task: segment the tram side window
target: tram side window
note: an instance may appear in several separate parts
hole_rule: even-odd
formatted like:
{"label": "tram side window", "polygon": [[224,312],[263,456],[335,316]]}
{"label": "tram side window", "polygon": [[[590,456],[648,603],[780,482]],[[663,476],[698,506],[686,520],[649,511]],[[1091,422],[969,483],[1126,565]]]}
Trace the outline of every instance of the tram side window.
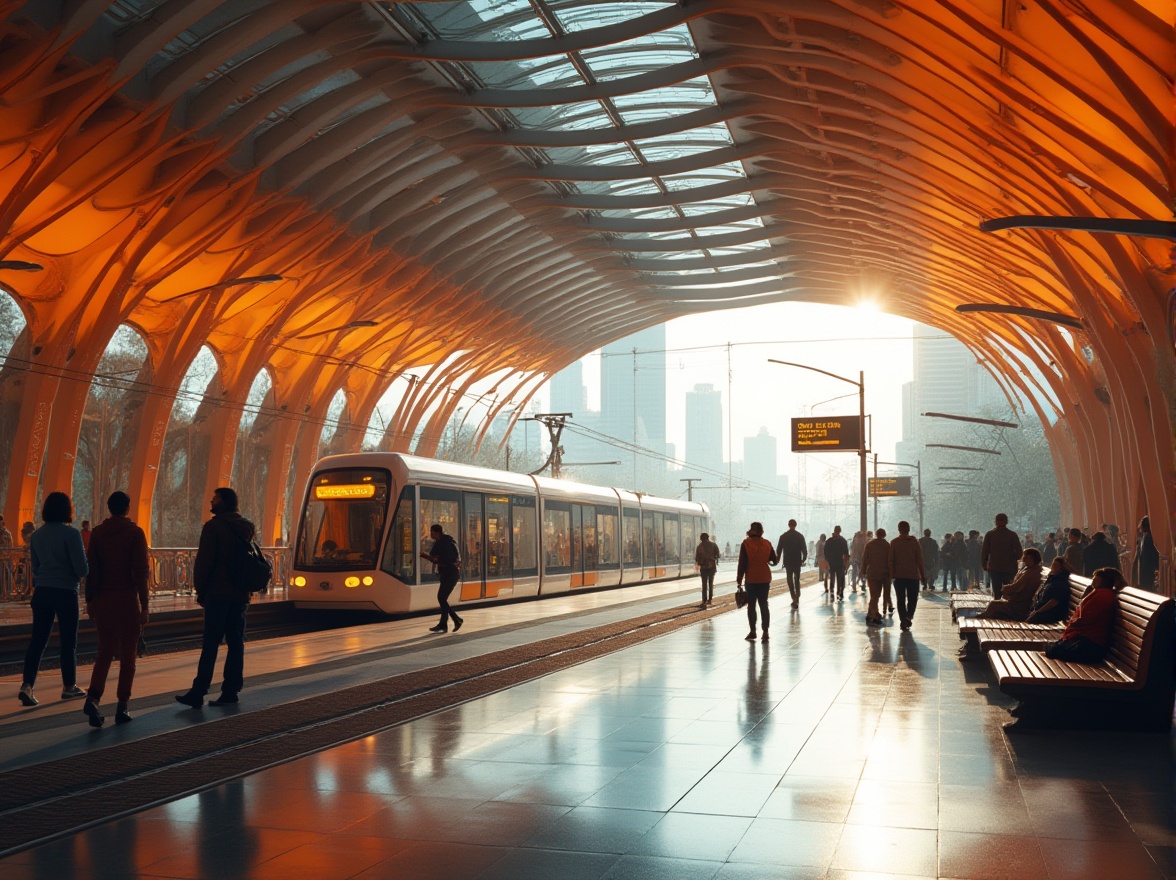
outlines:
{"label": "tram side window", "polygon": [[584,570],[590,572],[598,569],[599,539],[597,528],[595,506],[589,505],[582,508],[582,523],[584,560]]}
{"label": "tram side window", "polygon": [[[419,523],[419,553],[431,553],[433,542],[430,536],[430,529],[433,524],[440,524],[445,532],[460,541],[459,531],[460,517],[460,492],[426,487],[421,487],[421,495]],[[435,566],[425,562],[422,566],[421,580],[427,582],[438,582],[438,577]]]}
{"label": "tram side window", "polygon": [[407,584],[414,584],[416,580],[416,565],[418,552],[413,536],[415,497],[415,487],[410,486],[403,488],[385,547],[381,569]]}
{"label": "tram side window", "polygon": [[510,520],[510,506],[509,499],[505,497],[487,496],[485,503],[486,513],[487,579],[499,579],[511,577]]}
{"label": "tram side window", "polygon": [[642,511],[642,530],[644,563],[647,568],[657,565],[659,560],[658,547],[660,540],[661,523],[659,518],[655,523],[655,514],[651,511]]}
{"label": "tram side window", "polygon": [[680,549],[679,518],[677,514],[666,514],[664,520],[664,528],[665,562],[670,565],[677,565],[680,560]]}
{"label": "tram side window", "polygon": [[618,516],[615,508],[607,507],[596,507],[596,522],[598,554],[598,564],[600,568],[616,568],[618,563]]}
{"label": "tram side window", "polygon": [[693,559],[695,547],[697,546],[696,518],[685,514],[682,518],[682,537],[683,561],[690,563]]}
{"label": "tram side window", "polygon": [[570,504],[549,503],[544,506],[543,521],[543,535],[545,566],[545,571],[570,570],[571,560],[571,515]]}
{"label": "tram side window", "polygon": [[513,573],[515,577],[532,576],[537,575],[537,523],[534,497],[513,496],[511,506],[511,524],[513,540]]}
{"label": "tram side window", "polygon": [[623,509],[623,551],[622,555],[623,563],[626,567],[635,567],[641,565],[641,537],[640,512],[636,510]]}

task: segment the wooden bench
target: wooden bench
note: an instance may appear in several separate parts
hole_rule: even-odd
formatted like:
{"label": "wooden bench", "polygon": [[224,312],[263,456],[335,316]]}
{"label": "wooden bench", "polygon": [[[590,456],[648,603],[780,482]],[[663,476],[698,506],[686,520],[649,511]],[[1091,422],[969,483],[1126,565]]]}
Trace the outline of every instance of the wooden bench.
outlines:
{"label": "wooden bench", "polygon": [[1176,690],[1176,626],[1173,599],[1129,587],[1119,592],[1120,610],[1112,634],[1110,651],[1102,664],[1090,665],[1049,659],[1040,650],[994,649],[986,652],[1001,691],[1022,701],[1018,712],[1019,726],[1170,731]]}
{"label": "wooden bench", "polygon": [[1042,650],[1058,638],[1058,634],[1065,628],[1065,622],[1074,613],[1091,584],[1090,578],[1071,575],[1069,603],[1066,615],[1060,623],[1041,624],[971,617],[957,618],[960,639],[965,641],[965,647],[960,656],[967,658],[977,656],[980,652],[1000,648],[1018,648],[1023,646],[1031,650]]}

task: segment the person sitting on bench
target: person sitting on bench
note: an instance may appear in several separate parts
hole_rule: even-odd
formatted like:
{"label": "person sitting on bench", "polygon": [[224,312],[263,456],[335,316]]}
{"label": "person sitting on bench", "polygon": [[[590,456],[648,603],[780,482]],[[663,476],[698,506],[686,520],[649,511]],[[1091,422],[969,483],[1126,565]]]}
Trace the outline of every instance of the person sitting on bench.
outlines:
{"label": "person sitting on bench", "polygon": [[1121,573],[1113,568],[1105,567],[1096,570],[1092,576],[1092,589],[1087,593],[1074,613],[1060,639],[1046,650],[1046,656],[1051,659],[1089,664],[1098,664],[1104,659],[1109,647],[1110,639],[1119,607],[1118,591],[1127,584]]}
{"label": "person sitting on bench", "polygon": [[1014,579],[1003,587],[1000,599],[993,600],[977,617],[984,619],[996,619],[1018,621],[1025,621],[1032,609],[1034,597],[1041,585],[1041,553],[1035,548],[1028,548],[1023,551],[1021,558],[1022,567]]}
{"label": "person sitting on bench", "polygon": [[1033,598],[1032,609],[1025,622],[1036,624],[1052,624],[1065,621],[1069,614],[1071,566],[1064,557],[1059,556],[1054,558],[1047,577]]}

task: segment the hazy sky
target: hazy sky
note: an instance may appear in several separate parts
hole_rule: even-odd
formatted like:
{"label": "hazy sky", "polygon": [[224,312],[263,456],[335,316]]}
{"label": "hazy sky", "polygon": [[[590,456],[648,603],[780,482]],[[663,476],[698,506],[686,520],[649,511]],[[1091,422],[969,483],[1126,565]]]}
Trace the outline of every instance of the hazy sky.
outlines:
{"label": "hazy sky", "polygon": [[[858,403],[854,386],[811,372],[767,363],[769,357],[806,364],[856,380],[860,369],[865,371],[867,414],[875,415],[874,445],[883,460],[894,460],[894,444],[901,439],[901,385],[912,378],[912,334],[915,323],[874,310],[798,303],[783,303],[686,317],[667,323],[667,434],[682,459],[685,451],[685,393],[701,383],[712,383],[722,394],[725,417],[729,410],[727,343],[731,343],[731,399],[734,403],[731,432],[736,461],[743,458],[743,438],[757,433],[761,426],[777,437],[780,452],[778,472],[789,475],[791,487],[797,488],[798,458],[789,451],[790,418],[809,414],[806,408],[845,393],[852,396],[815,407],[817,415],[856,415]],[[809,455],[809,480],[823,479],[824,465],[851,469],[856,483],[856,456],[846,454]],[[589,408],[599,409],[599,353],[584,359]]]}

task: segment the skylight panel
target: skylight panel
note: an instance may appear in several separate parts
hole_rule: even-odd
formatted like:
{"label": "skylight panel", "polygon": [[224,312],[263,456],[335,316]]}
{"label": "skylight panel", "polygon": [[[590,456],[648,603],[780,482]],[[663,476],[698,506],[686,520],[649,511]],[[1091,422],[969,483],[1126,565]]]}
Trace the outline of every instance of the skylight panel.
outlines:
{"label": "skylight panel", "polygon": [[630,110],[651,109],[655,111],[661,108],[669,106],[686,108],[681,112],[687,112],[715,105],[715,98],[709,82],[704,76],[669,86],[647,90],[635,94],[618,96],[612,100],[627,121],[626,111]]}
{"label": "skylight panel", "polygon": [[612,121],[602,106],[596,101],[541,107],[515,108],[510,111],[522,128],[533,130],[556,131],[581,131],[613,128]]}
{"label": "skylight panel", "polygon": [[527,90],[547,88],[556,89],[569,86],[582,85],[585,81],[565,55],[559,55],[546,58],[504,62],[467,62],[466,66],[475,76],[489,87],[516,90]]}
{"label": "skylight panel", "polygon": [[461,0],[461,2],[433,2],[412,4],[417,14],[426,19],[442,38],[450,40],[491,41],[515,41],[550,37],[550,32],[536,15],[528,0]]}
{"label": "skylight panel", "polygon": [[673,4],[674,0],[644,0],[644,2],[617,2],[617,0],[548,0],[548,4],[565,30],[572,32],[587,30],[617,24],[655,12],[660,11]]}

